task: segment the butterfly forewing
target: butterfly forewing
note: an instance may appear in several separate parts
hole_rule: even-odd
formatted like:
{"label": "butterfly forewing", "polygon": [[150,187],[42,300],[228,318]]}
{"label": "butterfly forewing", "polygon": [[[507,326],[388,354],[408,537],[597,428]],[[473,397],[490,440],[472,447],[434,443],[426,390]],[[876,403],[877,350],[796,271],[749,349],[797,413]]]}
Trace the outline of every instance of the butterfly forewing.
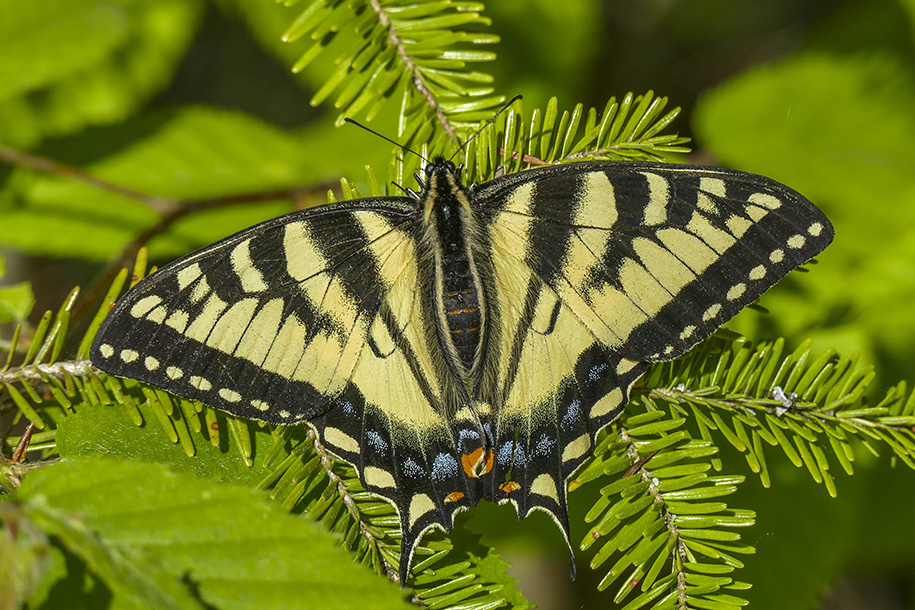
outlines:
{"label": "butterfly forewing", "polygon": [[[832,240],[832,227],[820,211],[794,191],[769,179],[734,171],[655,163],[593,162],[537,169],[466,188],[447,161],[431,164],[422,198],[368,198],[287,215],[248,229],[171,264],[139,283],[114,308],[94,340],[90,358],[104,371],[145,381],[238,415],[282,425],[308,421],[330,452],[354,465],[367,489],[393,502],[403,530],[399,571],[403,582],[418,538],[430,527],[451,528],[455,514],[484,498],[514,504],[521,517],[538,508],[551,514],[568,540],[567,481],[590,455],[598,432],[616,419],[628,401],[631,387],[652,362],[677,357],[707,336],[791,270],[820,252]],[[436,205],[451,206],[455,226],[433,222]],[[446,270],[441,253],[466,241],[466,261],[451,257]],[[461,333],[479,343],[457,349],[449,338]],[[458,320],[460,308],[471,317]]]}
{"label": "butterfly forewing", "polygon": [[[298,422],[326,407],[327,398],[346,381],[386,291],[360,220],[383,215],[383,211],[322,209],[317,213],[295,213],[248,229],[167,266],[138,284],[116,306],[104,323],[93,346],[92,359],[111,372],[147,381],[187,398],[198,399],[237,414],[274,423]],[[375,278],[366,286],[360,275]]]}
{"label": "butterfly forewing", "polygon": [[490,223],[527,245],[522,256],[531,269],[552,287],[601,342],[626,357],[645,361],[668,360],[685,352],[758,297],[791,270],[820,252],[833,238],[832,226],[820,211],[795,191],[764,177],[735,171],[655,163],[595,162],[553,167],[514,175],[483,185],[477,196]]}

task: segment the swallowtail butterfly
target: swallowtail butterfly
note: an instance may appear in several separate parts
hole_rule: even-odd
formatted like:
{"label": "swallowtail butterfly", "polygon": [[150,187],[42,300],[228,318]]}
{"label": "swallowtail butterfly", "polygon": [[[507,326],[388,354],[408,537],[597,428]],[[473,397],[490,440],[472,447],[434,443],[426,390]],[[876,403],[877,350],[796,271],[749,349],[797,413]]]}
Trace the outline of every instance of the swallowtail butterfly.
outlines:
{"label": "swallowtail butterfly", "polygon": [[422,194],[359,199],[291,213],[244,230],[167,265],[134,286],[107,316],[91,348],[91,361],[105,372],[140,380],[246,418],[287,426],[305,421],[332,453],[355,467],[365,488],[396,506],[403,532],[399,573],[404,582],[417,541],[431,526],[450,531],[456,514],[484,499],[512,503],[521,518],[538,509],[551,515],[569,542],[566,482],[590,455],[597,433],[621,415],[633,384],[653,362],[675,359],[700,342],[793,269],[819,253],[832,241],[833,229],[826,217],[800,194],[772,180],[739,171],[648,162],[585,162],[534,169],[466,187],[453,163],[437,158],[418,178]]}

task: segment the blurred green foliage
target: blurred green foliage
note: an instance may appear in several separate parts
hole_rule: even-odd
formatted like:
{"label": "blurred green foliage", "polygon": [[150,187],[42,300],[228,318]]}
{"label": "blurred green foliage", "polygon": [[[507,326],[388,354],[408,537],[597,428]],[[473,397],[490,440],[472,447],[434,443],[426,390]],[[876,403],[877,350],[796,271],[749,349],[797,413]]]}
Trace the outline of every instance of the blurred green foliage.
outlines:
{"label": "blurred green foliage", "polygon": [[[35,302],[34,295],[29,282],[20,282],[16,284],[0,287],[0,323],[8,323],[25,319],[31,311]],[[0,281],[6,274],[6,257],[0,254]]]}
{"label": "blurred green foliage", "polygon": [[[915,2],[842,2],[805,32],[795,50],[745,70],[701,95],[692,117],[694,134],[701,147],[727,166],[768,174],[806,194],[829,215],[836,228],[836,240],[808,275],[790,278],[790,290],[776,290],[761,301],[772,313],[771,317],[744,312],[731,328],[747,334],[770,333],[778,326],[788,333],[816,318],[820,323],[810,332],[819,347],[832,346],[846,354],[857,350],[876,365],[883,384],[902,378],[912,379],[915,356],[915,146]],[[915,560],[907,513],[915,492],[909,473],[875,464],[862,475],[838,481],[839,502],[830,502],[798,480],[797,472],[781,470],[771,490],[763,491],[746,484],[738,495],[744,504],[759,509],[759,555],[747,564],[746,578],[757,586],[746,597],[763,608],[807,608],[845,578],[882,582],[890,594],[882,602],[874,596],[864,607],[911,608],[915,603],[911,593]],[[774,551],[782,561],[763,559]]]}
{"label": "blurred green foliage", "polygon": [[[673,127],[695,138],[696,159],[769,175],[803,193],[829,214],[838,237],[808,274],[794,274],[760,301],[771,313],[744,312],[729,327],[751,337],[815,337],[817,347],[860,353],[880,371],[880,388],[915,375],[915,64],[915,0],[772,0],[677,0],[665,2],[501,0],[489,2],[485,12],[503,41],[494,48],[500,60],[487,65],[501,94],[524,93],[527,107],[543,107],[551,95],[601,106],[607,97],[651,88],[686,109],[691,121]],[[0,0],[0,146],[27,150],[80,167],[91,174],[140,191],[166,197],[203,198],[293,187],[364,175],[363,166],[385,167],[390,146],[357,130],[334,128],[331,107],[308,108],[308,100],[334,70],[332,62],[318,62],[297,76],[287,72],[309,45],[279,42],[296,12],[269,0]],[[889,468],[884,457],[851,477],[837,476],[839,499],[834,501],[785,460],[773,460],[771,489],[763,489],[752,476],[735,495],[734,505],[753,507],[760,518],[746,540],[758,548],[740,577],[756,586],[744,594],[756,608],[802,609],[817,605],[841,579],[878,578],[897,598],[896,608],[914,608],[915,548],[908,519],[915,489],[911,471]],[[61,176],[44,174],[22,167],[0,166],[0,246],[15,259],[0,291],[0,323],[25,317],[33,302],[25,278],[33,281],[41,310],[59,302],[74,284],[88,282],[99,266],[158,219],[145,205]],[[289,203],[278,200],[202,212],[182,219],[150,243],[152,260],[160,263],[288,209]],[[534,518],[520,525],[508,507],[483,506],[473,511],[467,523],[499,550],[535,555],[564,549],[551,524]],[[71,522],[59,518],[60,535],[53,541],[19,539],[17,554],[46,548],[47,574],[63,574],[79,562],[65,544]],[[61,452],[82,426],[100,426],[121,444],[110,451],[130,456],[132,424],[87,418],[84,411],[61,429]],[[597,596],[580,566],[580,582],[568,587],[564,564],[547,560],[564,595],[583,595],[565,607],[607,608],[609,598]],[[43,487],[66,491],[66,472],[26,476],[23,518],[42,510]],[[129,498],[131,477],[191,486],[185,478],[161,467],[138,473],[125,465],[115,481]],[[96,601],[112,595],[82,571],[66,582]],[[212,491],[250,516],[262,508],[242,492]],[[149,580],[189,559],[156,557]],[[395,109],[387,106],[372,126],[393,135]],[[80,481],[93,481],[93,457],[82,457]],[[113,569],[137,571],[133,554],[129,562],[108,558]],[[38,264],[48,259],[64,267],[58,276]],[[0,538],[0,574],[11,546]],[[176,464],[177,457],[141,455],[144,459]],[[54,591],[44,591],[45,607],[54,607]],[[292,559],[294,544],[275,551]]]}

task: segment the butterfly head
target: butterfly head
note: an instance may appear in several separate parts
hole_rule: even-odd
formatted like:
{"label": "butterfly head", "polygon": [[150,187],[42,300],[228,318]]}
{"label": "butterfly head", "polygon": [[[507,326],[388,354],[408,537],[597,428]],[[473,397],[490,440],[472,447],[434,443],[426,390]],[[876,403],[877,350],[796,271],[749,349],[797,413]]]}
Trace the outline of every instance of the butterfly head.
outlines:
{"label": "butterfly head", "polygon": [[[418,182],[424,191],[419,199],[425,211],[425,218],[427,222],[436,224],[439,237],[446,235],[456,244],[463,241],[461,235],[466,229],[465,224],[467,220],[461,217],[461,208],[466,216],[471,214],[468,188],[461,181],[462,166],[457,166],[449,160],[437,156],[424,169],[425,176]],[[431,220],[434,213],[435,221]]]}
{"label": "butterfly head", "polygon": [[441,157],[435,157],[433,161],[427,164],[424,170],[424,172],[428,178],[431,178],[434,174],[443,172],[460,175],[460,173],[464,166],[456,167],[454,163]]}

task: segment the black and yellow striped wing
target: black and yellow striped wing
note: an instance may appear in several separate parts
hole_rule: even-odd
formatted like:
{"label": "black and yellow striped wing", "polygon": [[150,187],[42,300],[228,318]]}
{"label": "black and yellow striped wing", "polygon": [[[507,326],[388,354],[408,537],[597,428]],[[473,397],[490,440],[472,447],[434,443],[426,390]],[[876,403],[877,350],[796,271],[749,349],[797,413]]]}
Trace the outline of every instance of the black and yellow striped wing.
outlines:
{"label": "black and yellow striped wing", "polygon": [[538,508],[551,514],[569,540],[565,482],[590,454],[597,432],[617,418],[627,402],[631,386],[652,362],[681,356],[795,267],[820,252],[832,240],[832,227],[821,212],[796,192],[766,178],[733,171],[652,163],[582,163],[532,170],[467,188],[450,162],[438,160],[427,168],[421,196],[365,199],[290,214],[258,225],[170,264],[136,285],[115,307],[96,336],[91,360],[105,371],[142,380],[241,416],[279,424],[309,423],[332,453],[355,466],[367,489],[394,503],[404,529],[400,573],[405,580],[415,544],[428,527],[451,528],[456,512],[485,499],[514,503],[521,517]]}
{"label": "black and yellow striped wing", "polygon": [[420,257],[421,220],[411,199],[379,198],[292,213],[250,228],[166,266],[136,285],[114,308],[97,333],[90,359],[105,371],[145,381],[181,396],[251,419],[286,425],[307,421],[331,451],[356,467],[367,489],[393,502],[400,511],[410,554],[415,540],[433,523],[449,529],[455,510],[478,503],[478,484],[469,482],[462,469],[459,436],[463,428],[475,428],[476,444],[481,447],[483,435],[477,423],[458,421],[454,381],[441,361],[441,349],[431,342],[432,274]]}
{"label": "black and yellow striped wing", "polygon": [[674,359],[696,345],[794,268],[818,254],[833,238],[833,228],[823,214],[800,194],[770,179],[736,171],[657,163],[591,162],[533,170],[486,183],[472,193],[486,232],[486,251],[493,263],[499,343],[489,346],[488,360],[498,372],[481,392],[482,419],[490,425],[495,462],[483,496],[513,503],[522,517],[534,509],[546,510],[568,533],[564,483],[589,455],[598,431],[617,418],[628,400],[629,389],[651,362]]}

